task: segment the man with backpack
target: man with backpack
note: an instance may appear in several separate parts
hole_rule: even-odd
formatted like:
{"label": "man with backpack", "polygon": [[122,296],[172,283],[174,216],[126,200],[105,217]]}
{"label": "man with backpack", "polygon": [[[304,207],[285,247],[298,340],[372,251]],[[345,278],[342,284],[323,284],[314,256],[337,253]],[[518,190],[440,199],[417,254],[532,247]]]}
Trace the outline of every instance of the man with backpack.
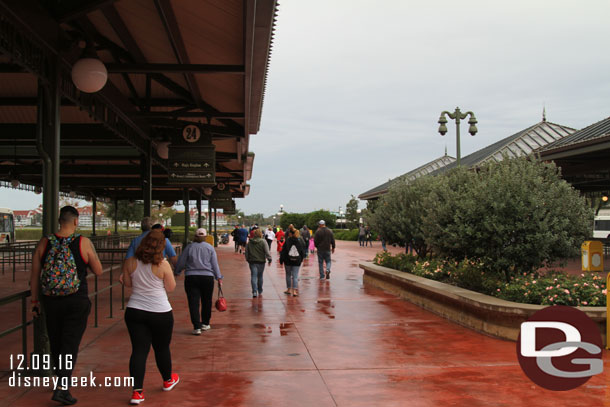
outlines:
{"label": "man with backpack", "polygon": [[[331,265],[331,253],[334,253],[336,247],[333,232],[327,228],[324,220],[319,220],[319,226],[314,236],[314,241],[317,251],[319,267],[320,280],[326,279],[330,279]],[[326,273],[324,269],[324,262],[326,262]]]}
{"label": "man with backpack", "polygon": [[65,405],[75,404],[77,400],[69,392],[69,384],[73,368],[76,362],[79,346],[86,327],[91,305],[88,295],[87,272],[88,267],[95,275],[102,275],[102,266],[91,240],[75,233],[78,226],[79,213],[73,206],[65,206],[60,211],[59,222],[60,228],[57,233],[41,238],[35,250],[32,261],[31,286],[32,313],[35,318],[41,315],[40,301],[42,302],[50,345],[54,371],[59,380],[57,389],[53,393],[52,399]]}

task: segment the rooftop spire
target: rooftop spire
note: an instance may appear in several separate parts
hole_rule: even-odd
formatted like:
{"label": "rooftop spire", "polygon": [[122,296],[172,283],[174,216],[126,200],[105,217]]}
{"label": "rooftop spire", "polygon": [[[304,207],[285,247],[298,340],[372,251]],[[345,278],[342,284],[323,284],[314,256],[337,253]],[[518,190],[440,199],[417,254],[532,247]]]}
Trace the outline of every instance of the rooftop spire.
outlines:
{"label": "rooftop spire", "polygon": [[447,145],[445,145],[445,156],[447,156]]}
{"label": "rooftop spire", "polygon": [[543,110],[542,121],[545,122],[546,122],[546,115],[545,106],[543,103]]}

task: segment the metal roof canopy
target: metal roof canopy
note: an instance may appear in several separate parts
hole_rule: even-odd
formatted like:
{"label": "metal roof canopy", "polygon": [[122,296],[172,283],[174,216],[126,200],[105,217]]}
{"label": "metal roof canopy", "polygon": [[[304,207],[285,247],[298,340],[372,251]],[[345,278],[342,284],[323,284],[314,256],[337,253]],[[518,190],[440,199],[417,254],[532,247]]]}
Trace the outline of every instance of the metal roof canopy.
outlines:
{"label": "metal roof canopy", "polygon": [[[167,185],[167,161],[158,156],[155,146],[178,135],[183,126],[195,122],[211,134],[216,150],[216,182],[225,184],[235,197],[243,197],[248,191],[246,184],[252,173],[253,154],[248,152],[250,135],[259,132],[268,63],[272,46],[277,4],[276,0],[88,0],[0,0],[0,172],[0,181],[16,176],[22,184],[43,186],[43,160],[37,148],[39,84],[57,83],[60,93],[60,189],[86,195],[124,199],[142,199],[146,178],[143,174],[149,161],[152,185],[152,199],[175,200],[182,198],[184,187]],[[90,44],[109,71],[107,85],[97,94],[80,93],[73,85],[69,74],[72,64],[82,55],[78,43],[83,40]],[[58,61],[58,72],[54,77],[53,60]]]}
{"label": "metal roof canopy", "polygon": [[[513,157],[525,156],[538,151],[551,143],[558,142],[568,138],[576,130],[569,127],[548,122],[544,118],[541,122],[474,152],[461,158],[461,165],[468,168],[474,168],[490,161],[501,161],[504,156]],[[440,161],[442,157],[397,178],[412,180],[420,176],[440,174],[457,167],[456,159]],[[377,199],[388,192],[391,185],[396,179],[387,182],[359,195],[360,199],[370,200]]]}
{"label": "metal roof canopy", "polygon": [[604,119],[555,142],[545,147],[540,153],[541,159],[554,161],[561,169],[562,177],[577,189],[583,192],[592,193],[601,192],[610,193],[610,117]]}

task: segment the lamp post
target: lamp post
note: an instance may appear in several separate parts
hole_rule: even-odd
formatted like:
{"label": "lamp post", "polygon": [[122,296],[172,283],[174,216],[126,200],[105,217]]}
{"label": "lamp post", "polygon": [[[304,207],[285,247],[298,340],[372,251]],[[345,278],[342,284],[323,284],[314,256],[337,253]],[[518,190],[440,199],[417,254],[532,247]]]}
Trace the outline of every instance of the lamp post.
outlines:
{"label": "lamp post", "polygon": [[276,216],[273,216],[273,225],[275,228],[276,224]]}
{"label": "lamp post", "polygon": [[342,216],[342,206],[339,206],[339,223],[341,224],[340,227],[340,228],[344,228],[342,226],[341,220]]}
{"label": "lamp post", "polygon": [[361,216],[360,218],[361,213],[361,209],[357,209],[358,219],[359,217],[358,221],[359,225],[363,224],[363,220]]}
{"label": "lamp post", "polygon": [[460,121],[465,119],[470,114],[470,118],[468,122],[470,125],[469,132],[473,137],[477,132],[476,124],[478,123],[473,112],[469,111],[465,113],[462,113],[458,106],[455,110],[453,113],[446,111],[442,112],[438,121],[440,125],[438,131],[443,137],[447,133],[447,129],[446,124],[448,121],[445,115],[449,116],[450,119],[455,120],[456,124],[456,146],[457,154],[456,152],[457,166],[459,167],[461,162],[460,143]]}

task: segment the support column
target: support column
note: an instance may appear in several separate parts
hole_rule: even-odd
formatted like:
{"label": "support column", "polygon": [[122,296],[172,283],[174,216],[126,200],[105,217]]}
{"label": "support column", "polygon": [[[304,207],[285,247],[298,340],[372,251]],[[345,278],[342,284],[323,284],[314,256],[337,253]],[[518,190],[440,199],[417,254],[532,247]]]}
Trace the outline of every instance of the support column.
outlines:
{"label": "support column", "polygon": [[185,188],[183,192],[184,197],[183,200],[185,210],[184,215],[184,219],[185,225],[184,230],[185,230],[183,242],[183,248],[185,248],[188,243],[189,232],[190,222],[189,196],[189,189]]}
{"label": "support column", "polygon": [[151,216],[152,188],[152,144],[149,140],[147,143],[147,154],[143,154],[141,157],[142,181],[142,189],[144,205],[144,217]]}
{"label": "support column", "polygon": [[43,172],[42,176],[43,184],[43,235],[48,235],[58,230],[59,203],[60,141],[60,105],[59,78],[55,75],[56,81],[46,86],[39,82],[38,91],[38,100],[37,147],[43,163]]}
{"label": "support column", "polygon": [[202,214],[202,208],[201,195],[199,194],[196,201],[198,217],[197,222],[197,227],[200,228],[202,227],[202,220],[201,222]]}
{"label": "support column", "polygon": [[217,226],[217,208],[214,208],[214,235],[213,233],[214,239],[214,247],[217,247],[218,245]]}
{"label": "support column", "polygon": [[211,233],[212,233],[212,214],[211,201],[208,201],[208,232]]}
{"label": "support column", "polygon": [[118,229],[118,207],[119,201],[117,197],[115,197],[114,202],[114,234],[117,235],[119,234]]}
{"label": "support column", "polygon": [[96,236],[96,225],[97,207],[97,200],[95,196],[93,196],[92,199],[92,236]]}

